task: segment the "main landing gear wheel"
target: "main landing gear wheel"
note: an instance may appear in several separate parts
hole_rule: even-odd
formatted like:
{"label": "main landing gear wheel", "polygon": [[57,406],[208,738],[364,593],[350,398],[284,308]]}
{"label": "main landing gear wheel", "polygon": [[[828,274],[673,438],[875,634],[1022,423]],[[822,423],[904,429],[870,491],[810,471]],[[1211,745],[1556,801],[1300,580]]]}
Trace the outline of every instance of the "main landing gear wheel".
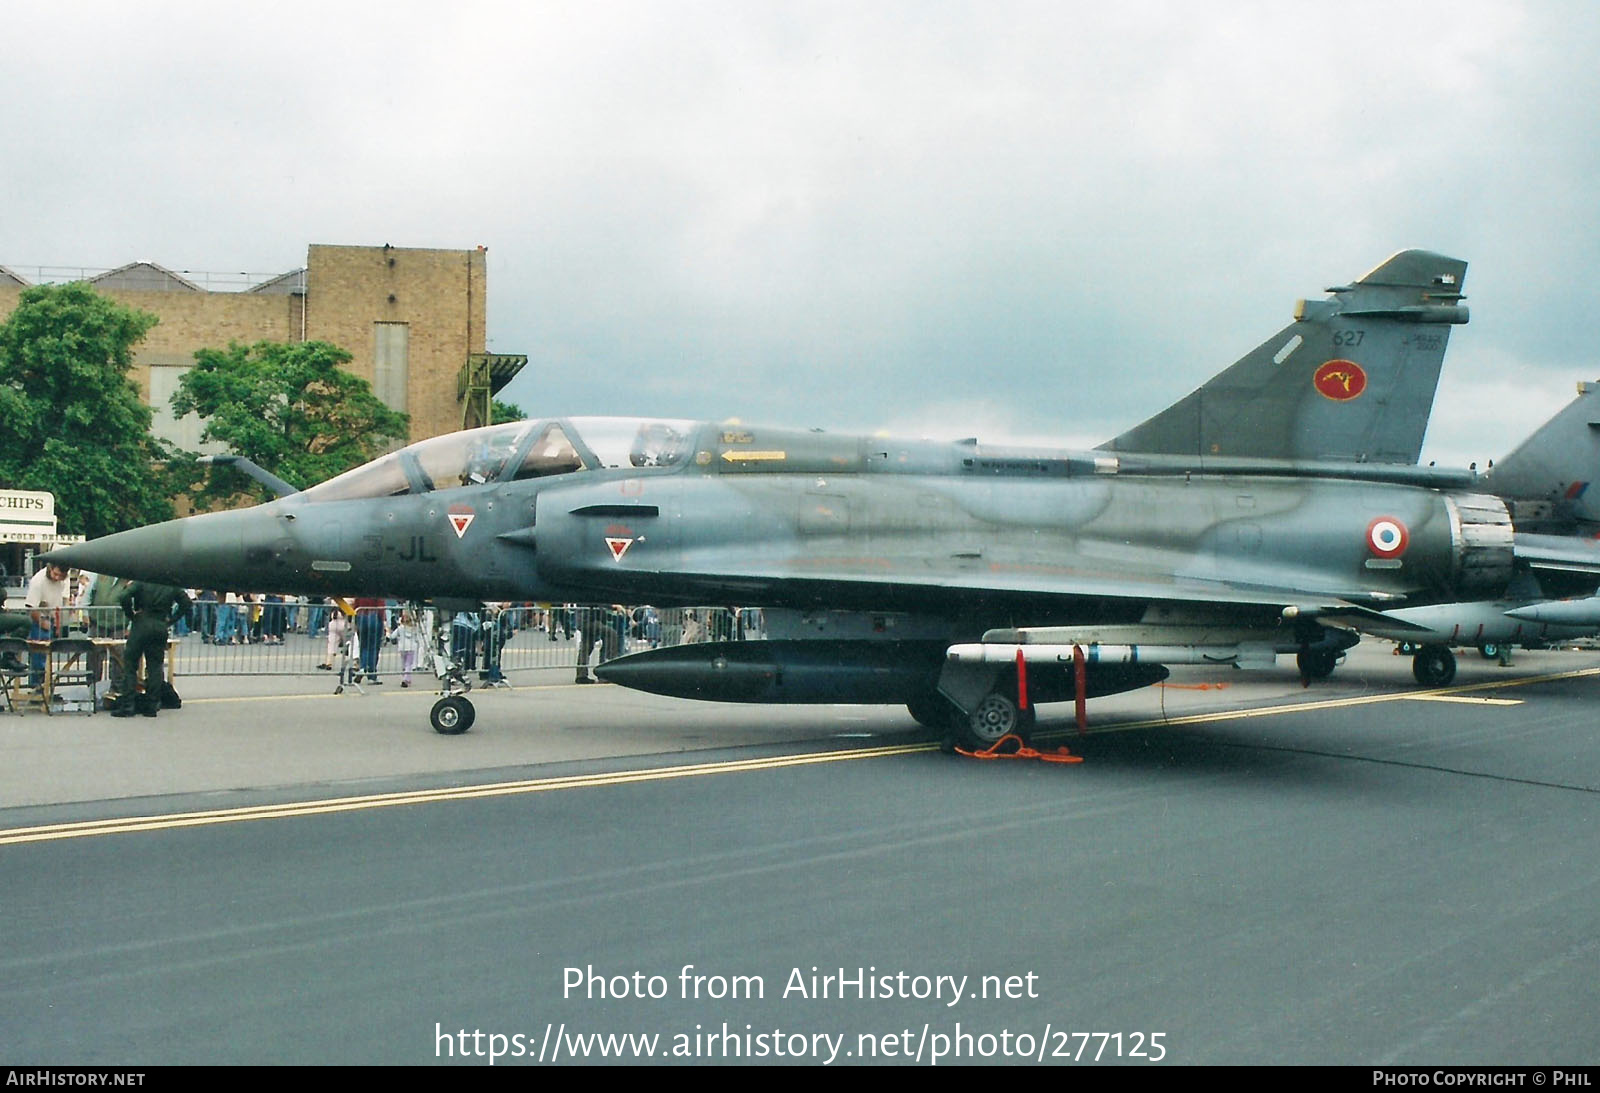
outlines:
{"label": "main landing gear wheel", "polygon": [[982,699],[969,716],[960,720],[961,737],[968,746],[974,749],[987,749],[1008,734],[1016,735],[1026,741],[1036,721],[1035,712],[1031,706],[1026,709],[1019,708],[1014,697],[999,691],[992,691]]}
{"label": "main landing gear wheel", "polygon": [[438,700],[433,707],[430,716],[431,723],[436,732],[446,735],[456,735],[466,732],[475,721],[475,708],[467,698],[458,695],[445,697]]}
{"label": "main landing gear wheel", "polygon": [[1330,676],[1337,665],[1340,655],[1339,651],[1302,649],[1297,655],[1297,664],[1302,678],[1308,681],[1321,680]]}
{"label": "main landing gear wheel", "polygon": [[1456,660],[1450,649],[1441,645],[1427,645],[1418,650],[1413,658],[1413,675],[1417,682],[1427,687],[1444,687],[1452,682],[1456,674]]}

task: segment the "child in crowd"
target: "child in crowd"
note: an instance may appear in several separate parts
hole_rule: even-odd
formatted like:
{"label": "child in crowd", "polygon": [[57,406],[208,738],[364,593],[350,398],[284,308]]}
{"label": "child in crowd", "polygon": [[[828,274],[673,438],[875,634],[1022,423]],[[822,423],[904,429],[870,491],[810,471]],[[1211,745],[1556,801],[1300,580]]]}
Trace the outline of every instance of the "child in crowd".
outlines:
{"label": "child in crowd", "polygon": [[411,675],[424,644],[424,638],[412,611],[406,610],[402,614],[400,623],[393,629],[391,636],[395,641],[400,656],[402,676],[401,687],[410,687]]}

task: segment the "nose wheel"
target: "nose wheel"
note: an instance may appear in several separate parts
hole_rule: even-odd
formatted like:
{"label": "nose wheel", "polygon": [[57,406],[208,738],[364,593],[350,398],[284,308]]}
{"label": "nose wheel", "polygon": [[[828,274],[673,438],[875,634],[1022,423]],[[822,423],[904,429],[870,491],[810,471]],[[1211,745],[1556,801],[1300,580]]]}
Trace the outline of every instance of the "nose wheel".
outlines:
{"label": "nose wheel", "polygon": [[430,713],[430,722],[436,732],[443,735],[458,735],[466,732],[475,721],[475,708],[466,694],[472,689],[472,680],[451,652],[448,627],[449,613],[441,610],[435,615],[432,635],[434,672],[439,679],[442,696],[434,704]]}
{"label": "nose wheel", "polygon": [[460,695],[451,695],[439,699],[434,705],[430,714],[431,724],[437,733],[445,735],[456,735],[464,733],[470,728],[475,719],[475,709],[469,699]]}

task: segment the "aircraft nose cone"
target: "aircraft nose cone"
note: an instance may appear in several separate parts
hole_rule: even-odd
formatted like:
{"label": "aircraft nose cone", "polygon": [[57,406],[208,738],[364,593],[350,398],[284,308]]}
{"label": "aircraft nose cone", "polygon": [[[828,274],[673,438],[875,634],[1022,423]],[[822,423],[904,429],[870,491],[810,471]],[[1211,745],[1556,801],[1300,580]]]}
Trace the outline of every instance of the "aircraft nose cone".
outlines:
{"label": "aircraft nose cone", "polygon": [[130,530],[48,552],[44,560],[99,573],[190,587],[235,587],[243,571],[242,530],[246,511],[201,515]]}
{"label": "aircraft nose cone", "polygon": [[173,583],[188,583],[176,580],[182,534],[179,528],[180,520],[117,533],[80,544],[57,548],[42,556],[46,562],[117,576]]}

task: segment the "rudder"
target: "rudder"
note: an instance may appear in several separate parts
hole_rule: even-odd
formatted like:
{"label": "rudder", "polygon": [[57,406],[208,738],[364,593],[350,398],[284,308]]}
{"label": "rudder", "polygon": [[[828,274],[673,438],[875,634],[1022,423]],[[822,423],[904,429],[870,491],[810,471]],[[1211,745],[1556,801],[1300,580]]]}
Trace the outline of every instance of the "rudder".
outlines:
{"label": "rudder", "polygon": [[1101,446],[1102,450],[1178,455],[1414,464],[1420,453],[1451,327],[1469,321],[1462,291],[1467,263],[1426,251],[1402,250],[1351,285],[1332,287],[1326,300],[1299,302],[1295,321],[1174,405]]}

